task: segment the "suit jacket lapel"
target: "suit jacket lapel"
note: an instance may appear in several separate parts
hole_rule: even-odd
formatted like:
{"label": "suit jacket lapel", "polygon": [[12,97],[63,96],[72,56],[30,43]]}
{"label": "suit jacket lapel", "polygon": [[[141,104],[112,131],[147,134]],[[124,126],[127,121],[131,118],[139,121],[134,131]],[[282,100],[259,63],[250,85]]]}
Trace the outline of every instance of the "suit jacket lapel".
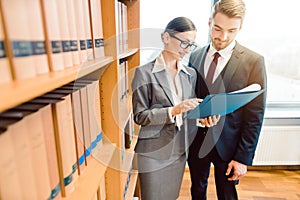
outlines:
{"label": "suit jacket lapel", "polygon": [[226,67],[224,68],[225,70],[223,77],[223,81],[225,88],[228,88],[230,82],[237,68],[240,67],[240,55],[242,52],[240,48],[240,45],[237,43],[233,50],[232,56],[231,57],[228,62]]}
{"label": "suit jacket lapel", "polygon": [[209,48],[209,44],[208,46],[204,47],[199,57],[200,61],[201,59],[200,68],[200,74],[205,81],[204,67],[205,59],[207,52]]}
{"label": "suit jacket lapel", "polygon": [[161,86],[167,97],[168,98],[172,105],[174,105],[174,101],[173,100],[171,91],[170,86],[168,82],[167,75],[166,76],[166,72],[164,69],[163,71],[155,72],[154,75],[159,85]]}

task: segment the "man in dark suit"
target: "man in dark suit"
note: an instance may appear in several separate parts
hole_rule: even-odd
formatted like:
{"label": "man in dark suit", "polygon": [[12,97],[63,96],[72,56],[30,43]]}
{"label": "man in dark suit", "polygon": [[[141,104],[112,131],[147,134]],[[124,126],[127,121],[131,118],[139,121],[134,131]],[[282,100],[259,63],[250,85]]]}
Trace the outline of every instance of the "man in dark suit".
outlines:
{"label": "man in dark suit", "polygon": [[[266,100],[266,92],[265,92],[249,103],[236,111],[221,118],[217,125],[211,128],[198,128],[198,132],[190,147],[188,161],[192,183],[191,192],[193,200],[197,200],[206,199],[207,183],[212,162],[214,166],[214,173],[218,199],[228,199],[233,200],[238,198],[235,186],[240,178],[246,174],[247,170],[247,166],[252,164],[253,159],[259,136],[263,120]],[[196,91],[198,97],[203,99],[207,94],[230,92],[243,88],[251,84],[256,83],[260,84],[261,88],[266,90],[266,73],[265,69],[264,58],[260,55],[239,44],[235,39],[242,26],[243,20],[245,13],[245,4],[240,0],[221,0],[214,5],[209,23],[211,41],[209,45],[192,53],[190,57],[190,66],[196,69],[198,73]],[[210,66],[215,67],[215,72],[210,72]]]}

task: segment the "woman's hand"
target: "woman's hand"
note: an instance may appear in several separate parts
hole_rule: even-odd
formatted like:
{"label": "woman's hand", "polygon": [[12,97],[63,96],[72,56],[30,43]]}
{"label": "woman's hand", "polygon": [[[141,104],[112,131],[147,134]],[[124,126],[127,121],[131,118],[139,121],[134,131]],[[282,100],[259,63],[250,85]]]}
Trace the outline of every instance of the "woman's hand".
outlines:
{"label": "woman's hand", "polygon": [[211,127],[215,125],[216,125],[220,118],[220,115],[216,115],[218,116],[210,116],[206,118],[200,119],[199,120],[202,125],[207,127]]}
{"label": "woman's hand", "polygon": [[201,99],[194,98],[192,99],[187,99],[178,104],[171,109],[171,115],[174,116],[193,109],[203,100]]}

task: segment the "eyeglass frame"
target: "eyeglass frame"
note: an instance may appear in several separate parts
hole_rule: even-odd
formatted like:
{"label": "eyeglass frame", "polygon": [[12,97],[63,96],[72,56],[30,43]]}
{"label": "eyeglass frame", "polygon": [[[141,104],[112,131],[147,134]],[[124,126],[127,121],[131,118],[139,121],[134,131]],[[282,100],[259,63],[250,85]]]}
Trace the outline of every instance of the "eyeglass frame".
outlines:
{"label": "eyeglass frame", "polygon": [[194,51],[198,46],[194,43],[192,43],[192,44],[179,38],[176,36],[175,35],[175,34],[168,32],[170,36],[174,38],[179,41],[180,41],[180,46],[183,50],[184,49],[190,48],[190,51]]}

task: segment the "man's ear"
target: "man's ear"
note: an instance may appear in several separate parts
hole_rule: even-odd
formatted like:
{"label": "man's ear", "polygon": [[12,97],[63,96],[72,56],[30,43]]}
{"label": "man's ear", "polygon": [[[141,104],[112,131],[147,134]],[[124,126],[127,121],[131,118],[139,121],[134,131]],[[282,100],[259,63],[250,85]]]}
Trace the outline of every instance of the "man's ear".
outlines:
{"label": "man's ear", "polygon": [[210,27],[212,23],[212,18],[209,18],[208,23],[209,28]]}

